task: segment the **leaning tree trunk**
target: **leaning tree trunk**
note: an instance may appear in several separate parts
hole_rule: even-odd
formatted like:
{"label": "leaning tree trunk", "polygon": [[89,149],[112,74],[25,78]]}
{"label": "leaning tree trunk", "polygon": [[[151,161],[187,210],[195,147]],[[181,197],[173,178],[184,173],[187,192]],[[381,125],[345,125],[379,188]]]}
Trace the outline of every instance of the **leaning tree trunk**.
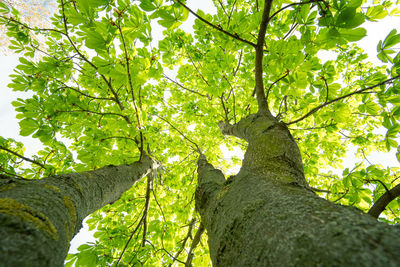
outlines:
{"label": "leaning tree trunk", "polygon": [[34,266],[42,267],[49,266],[62,266],[68,251],[70,241],[79,230],[83,219],[89,214],[102,207],[119,199],[122,193],[129,189],[135,183],[148,174],[157,164],[147,156],[140,161],[129,165],[109,166],[97,170],[78,173],[64,174],[45,178],[38,180],[24,180],[1,176],[0,183],[0,265],[9,267]]}
{"label": "leaning tree trunk", "polygon": [[215,169],[202,154],[198,162],[198,174],[199,184],[196,194],[196,207],[200,214],[208,235],[211,258],[214,266],[393,266],[400,266],[400,231],[394,227],[380,223],[370,216],[354,208],[333,204],[315,195],[309,188],[305,180],[299,151],[295,142],[286,126],[273,118],[261,115],[251,115],[235,125],[221,123],[220,127],[223,133],[237,136],[246,140],[248,145],[241,170],[237,175],[225,179],[221,171]]}

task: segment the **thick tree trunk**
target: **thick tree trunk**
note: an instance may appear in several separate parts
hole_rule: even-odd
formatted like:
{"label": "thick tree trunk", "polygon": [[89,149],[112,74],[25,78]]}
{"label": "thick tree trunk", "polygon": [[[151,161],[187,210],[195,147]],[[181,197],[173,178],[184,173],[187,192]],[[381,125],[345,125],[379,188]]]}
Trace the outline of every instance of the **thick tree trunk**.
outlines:
{"label": "thick tree trunk", "polygon": [[119,199],[122,193],[131,188],[133,184],[143,178],[158,165],[148,157],[144,157],[140,162],[136,162],[130,165],[108,166],[97,170],[78,173],[66,174],[48,177],[40,180],[23,180],[2,176],[0,180],[0,265],[9,267],[34,266],[42,267],[47,266],[63,266],[69,247],[69,242],[79,230],[83,219],[89,214],[102,207]]}
{"label": "thick tree trunk", "polygon": [[222,132],[240,137],[248,141],[249,145],[244,158],[243,165],[238,175],[230,177],[226,180],[221,172],[208,163],[204,155],[200,156],[198,163],[198,174],[199,184],[196,194],[196,207],[200,214],[208,235],[211,258],[214,266],[393,266],[400,266],[400,231],[394,227],[380,223],[370,216],[354,208],[336,205],[318,197],[309,189],[304,178],[299,151],[287,128],[273,118],[256,115],[251,115],[233,126],[225,124],[220,125]]}

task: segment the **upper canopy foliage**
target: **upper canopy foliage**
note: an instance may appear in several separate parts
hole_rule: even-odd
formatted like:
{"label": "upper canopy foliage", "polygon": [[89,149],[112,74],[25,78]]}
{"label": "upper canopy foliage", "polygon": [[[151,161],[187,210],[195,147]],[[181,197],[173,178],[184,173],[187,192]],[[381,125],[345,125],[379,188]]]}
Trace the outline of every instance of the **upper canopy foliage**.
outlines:
{"label": "upper canopy foliage", "polygon": [[[27,168],[16,159],[23,154],[23,145],[11,139],[0,138],[0,170],[5,174],[36,178],[56,173],[89,170],[111,164],[116,165],[137,161],[143,153],[150,153],[164,164],[163,173],[154,175],[153,187],[144,181],[127,192],[119,201],[96,212],[88,221],[90,229],[98,228],[95,235],[99,243],[80,246],[80,254],[71,255],[69,265],[78,259],[77,266],[100,266],[118,262],[119,267],[143,263],[148,267],[186,261],[190,240],[199,224],[194,208],[196,150],[200,149],[216,166],[226,171],[238,162],[234,159],[224,160],[221,148],[222,143],[231,150],[235,145],[244,150],[246,146],[240,139],[222,137],[217,125],[218,121],[237,122],[242,118],[258,111],[255,86],[255,54],[264,7],[263,1],[227,0],[214,0],[216,14],[193,11],[181,1],[145,0],[138,1],[118,0],[60,0],[58,10],[52,19],[52,27],[41,29],[21,22],[19,13],[0,3],[0,23],[7,26],[12,50],[23,55],[8,87],[18,91],[34,92],[32,96],[12,102],[18,113],[22,136],[32,136],[39,139],[45,147]],[[374,1],[373,6],[362,0],[317,0],[303,1],[273,0],[267,23],[266,36],[262,46],[263,55],[262,76],[264,91],[270,112],[288,125],[301,150],[307,181],[328,199],[346,205],[353,205],[365,211],[383,194],[398,183],[397,169],[368,164],[367,156],[373,151],[387,151],[398,146],[396,139],[400,130],[399,118],[400,114],[400,57],[392,48],[400,42],[400,35],[394,30],[378,44],[378,57],[390,67],[376,67],[367,61],[367,55],[354,43],[368,34],[362,24],[367,21],[376,21],[399,12],[390,1]],[[360,159],[352,170],[345,169],[342,175],[324,173],[324,169],[339,168],[349,146],[354,146]],[[209,265],[207,242],[202,240],[193,260],[195,266]],[[395,223],[400,213],[399,201],[392,201],[384,213],[384,220]],[[179,28],[191,11],[197,15],[191,33]],[[329,50],[336,60],[321,59],[322,52]],[[163,26],[163,36],[153,30]],[[46,40],[43,45],[36,40]],[[146,200],[151,200],[147,209]]]}

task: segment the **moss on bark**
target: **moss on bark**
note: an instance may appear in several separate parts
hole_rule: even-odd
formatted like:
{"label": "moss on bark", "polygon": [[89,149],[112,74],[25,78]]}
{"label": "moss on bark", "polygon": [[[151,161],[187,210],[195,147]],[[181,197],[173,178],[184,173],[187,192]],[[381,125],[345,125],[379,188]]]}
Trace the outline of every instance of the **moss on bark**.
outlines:
{"label": "moss on bark", "polygon": [[146,157],[140,162],[136,162],[130,165],[108,166],[94,171],[66,174],[44,178],[40,180],[25,180],[1,176],[0,187],[0,265],[9,267],[34,266],[62,266],[68,251],[70,241],[79,230],[83,219],[89,214],[107,204],[115,201],[136,182],[145,176],[153,169],[159,167],[152,159]]}
{"label": "moss on bark", "polygon": [[196,205],[208,234],[211,258],[214,266],[392,266],[400,266],[400,232],[397,228],[377,222],[374,218],[354,208],[334,204],[318,197],[309,189],[304,178],[299,151],[295,142],[284,125],[274,125],[269,118],[252,115],[232,127],[221,127],[228,134],[236,133],[250,143],[242,167],[238,175],[230,177],[229,181],[225,181],[223,174],[208,163],[204,156],[198,160],[198,177],[199,183],[196,196]]}

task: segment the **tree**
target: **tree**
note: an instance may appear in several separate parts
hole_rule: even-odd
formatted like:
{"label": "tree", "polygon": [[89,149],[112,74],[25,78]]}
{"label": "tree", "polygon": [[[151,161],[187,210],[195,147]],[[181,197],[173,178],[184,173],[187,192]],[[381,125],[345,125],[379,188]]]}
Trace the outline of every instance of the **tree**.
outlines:
{"label": "tree", "polygon": [[[10,87],[16,90],[34,92],[31,98],[14,100],[21,128],[20,135],[37,137],[46,147],[33,159],[23,156],[23,145],[11,139],[1,138],[1,170],[4,174],[1,187],[1,219],[8,228],[2,229],[2,258],[18,266],[35,263],[61,265],[67,251],[66,243],[79,228],[83,217],[100,207],[87,221],[99,242],[80,246],[80,253],[67,256],[67,265],[90,266],[172,265],[176,263],[199,266],[208,265],[210,256],[214,266],[288,266],[399,265],[399,230],[395,225],[400,214],[397,169],[367,163],[371,151],[387,151],[398,146],[396,139],[399,131],[399,74],[400,58],[392,48],[400,42],[400,35],[394,30],[378,44],[378,57],[388,65],[377,67],[366,61],[367,55],[354,44],[367,34],[361,26],[366,20],[375,21],[399,11],[388,1],[369,6],[361,0],[345,1],[213,1],[217,10],[215,15],[193,10],[183,1],[143,0],[131,3],[125,0],[60,1],[58,13],[52,17],[52,28],[37,28],[21,22],[16,13],[1,5],[1,23],[6,25],[15,45],[14,49],[23,53]],[[227,178],[223,176],[239,159],[226,160],[222,158],[221,143],[229,149],[240,147],[245,153],[240,172]],[[346,167],[341,176],[325,169],[329,167],[339,168],[349,146],[354,146],[362,159],[350,170]],[[178,29],[190,12],[196,17],[192,33]],[[21,250],[21,243],[14,242],[22,232],[37,249]],[[153,41],[154,20],[166,29],[157,45]],[[39,49],[34,34],[46,37],[45,49]],[[336,60],[321,60],[319,52],[329,50]],[[61,208],[57,215],[44,199],[49,199]],[[40,60],[31,58],[38,53],[42,55]],[[383,137],[377,129],[387,129]],[[19,158],[32,164],[23,165]],[[119,199],[120,193],[130,187]],[[147,175],[147,181],[139,181]]]}

